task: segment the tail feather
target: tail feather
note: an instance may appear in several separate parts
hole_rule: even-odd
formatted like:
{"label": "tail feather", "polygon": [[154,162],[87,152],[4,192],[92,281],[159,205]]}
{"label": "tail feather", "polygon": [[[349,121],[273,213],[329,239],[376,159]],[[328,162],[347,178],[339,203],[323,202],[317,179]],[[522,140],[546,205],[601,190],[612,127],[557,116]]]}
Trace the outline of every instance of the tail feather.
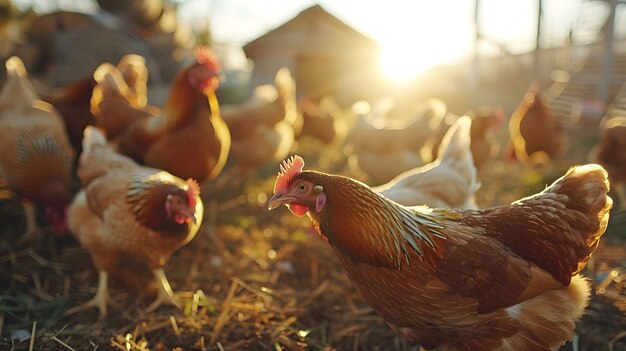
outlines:
{"label": "tail feather", "polygon": [[[473,195],[481,185],[477,180],[477,170],[475,166],[471,150],[471,138],[470,131],[472,122],[470,117],[466,116],[462,116],[454,123],[446,133],[439,147],[437,160],[442,163],[448,164],[451,168],[456,170],[467,179],[468,185],[468,192]],[[473,196],[470,198],[473,200]]]}
{"label": "tail feather", "polygon": [[5,66],[9,77],[14,77],[27,78],[27,72],[23,62],[18,56],[13,56],[6,60]]}
{"label": "tail feather", "polygon": [[404,206],[411,206],[426,205],[432,207],[462,208],[473,209],[477,208],[474,195],[480,185],[477,181],[477,171],[473,161],[470,145],[470,135],[471,119],[466,116],[458,119],[455,123],[447,132],[439,149],[439,158],[435,161],[423,166],[403,172],[387,183],[371,189]]}
{"label": "tail feather", "polygon": [[[563,284],[568,285],[572,276],[578,273],[587,263],[590,256],[595,250],[607,226],[612,200],[607,195],[609,188],[607,173],[601,166],[594,164],[574,167],[542,192],[515,202],[510,206],[493,209],[486,217],[491,218],[492,213],[498,216],[506,216],[510,227],[504,228],[501,223],[489,220],[488,227],[519,255],[535,263]],[[529,222],[529,217],[534,219]]]}
{"label": "tail feather", "polygon": [[134,101],[133,102],[136,107],[144,107],[147,103],[147,89],[148,71],[144,57],[134,54],[127,54],[120,60],[117,66],[122,76],[123,80],[129,88],[133,96]]}
{"label": "tail feather", "polygon": [[121,72],[118,68],[114,66],[109,63],[103,63],[94,71],[93,78],[97,83],[99,87],[115,91],[123,95],[129,92],[129,89],[125,82]]}
{"label": "tail feather", "polygon": [[460,116],[446,133],[442,140],[437,153],[439,155],[438,159],[443,161],[448,160],[452,160],[463,161],[468,158],[472,157],[471,152],[465,152],[470,149],[471,141],[470,131],[471,127],[471,119],[467,116]]}
{"label": "tail feather", "polygon": [[604,233],[608,224],[610,210],[612,206],[612,200],[607,194],[610,187],[607,173],[602,166],[595,164],[590,164],[570,169],[566,175],[544,191],[567,195],[568,199],[566,203],[567,208],[575,214],[583,214],[583,220],[572,224],[580,238],[585,244],[586,249],[578,263],[577,273],[585,267],[591,255],[598,246],[600,238]]}
{"label": "tail feather", "polygon": [[22,60],[16,56],[11,56],[5,63],[7,74],[7,81],[2,88],[2,92],[0,94],[0,103],[5,103],[15,104],[15,96],[23,96],[20,100],[29,103],[39,98],[34,87],[29,80],[27,71]]}

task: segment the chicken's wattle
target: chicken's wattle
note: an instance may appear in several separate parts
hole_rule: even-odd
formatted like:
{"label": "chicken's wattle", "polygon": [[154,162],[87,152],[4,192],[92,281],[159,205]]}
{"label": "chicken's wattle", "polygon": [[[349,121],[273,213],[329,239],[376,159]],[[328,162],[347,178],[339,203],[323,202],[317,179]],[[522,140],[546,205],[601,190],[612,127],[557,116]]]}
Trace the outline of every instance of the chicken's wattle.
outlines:
{"label": "chicken's wattle", "polygon": [[299,217],[303,216],[307,214],[309,210],[309,207],[301,204],[295,203],[290,203],[288,206],[289,210],[295,215]]}
{"label": "chicken's wattle", "polygon": [[188,223],[192,220],[189,217],[181,214],[175,214],[174,218],[177,223],[180,224]]}

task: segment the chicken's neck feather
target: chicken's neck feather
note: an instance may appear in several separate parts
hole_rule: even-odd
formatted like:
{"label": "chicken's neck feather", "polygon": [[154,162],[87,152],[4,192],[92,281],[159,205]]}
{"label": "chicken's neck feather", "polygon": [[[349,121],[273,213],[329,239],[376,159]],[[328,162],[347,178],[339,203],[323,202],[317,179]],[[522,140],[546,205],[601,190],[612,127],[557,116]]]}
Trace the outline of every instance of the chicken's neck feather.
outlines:
{"label": "chicken's neck feather", "polygon": [[207,97],[202,93],[195,90],[189,83],[187,77],[187,70],[184,70],[176,77],[172,85],[169,97],[165,105],[162,110],[161,114],[150,119],[148,123],[148,128],[157,134],[167,131],[176,129],[192,120],[197,116],[200,109],[204,108],[208,109],[209,105],[207,101]]}
{"label": "chicken's neck feather", "polygon": [[399,269],[405,264],[415,264],[412,259],[417,258],[432,266],[442,258],[445,247],[445,236],[438,221],[441,214],[431,212],[427,209],[407,208],[396,203],[371,190],[369,186],[349,178],[310,171],[306,171],[304,177],[312,181],[317,185],[322,185],[327,197],[325,207],[319,212],[311,211],[309,214],[314,225],[321,235],[327,238],[331,245],[353,259],[373,265]]}
{"label": "chicken's neck feather", "polygon": [[126,195],[127,201],[131,204],[131,209],[136,219],[143,225],[157,232],[174,235],[187,233],[190,225],[186,223],[180,224],[169,218],[166,212],[165,207],[166,198],[168,194],[178,194],[186,199],[186,193],[183,189],[184,183],[178,183],[163,178],[172,178],[164,172],[159,173],[147,176],[137,176],[131,183]]}

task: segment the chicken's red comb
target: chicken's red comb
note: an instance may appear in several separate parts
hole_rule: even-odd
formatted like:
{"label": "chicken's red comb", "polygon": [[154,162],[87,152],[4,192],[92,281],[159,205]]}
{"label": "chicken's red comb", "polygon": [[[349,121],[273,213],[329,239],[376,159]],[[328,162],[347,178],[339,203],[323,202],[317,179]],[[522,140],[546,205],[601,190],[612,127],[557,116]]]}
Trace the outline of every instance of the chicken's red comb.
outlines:
{"label": "chicken's red comb", "polygon": [[305,164],[303,159],[299,156],[295,155],[283,161],[283,162],[280,166],[280,171],[278,174],[274,188],[274,194],[287,188],[292,178],[298,174],[301,173]]}
{"label": "chicken's red comb", "polygon": [[196,197],[199,196],[200,192],[200,187],[197,181],[191,178],[190,178],[186,181],[188,188],[186,192],[187,194],[187,201],[190,208],[195,208],[196,204]]}
{"label": "chicken's red comb", "polygon": [[204,46],[197,46],[194,51],[194,57],[196,58],[197,62],[202,64],[208,67],[216,73],[219,74],[221,69],[219,59],[208,47]]}

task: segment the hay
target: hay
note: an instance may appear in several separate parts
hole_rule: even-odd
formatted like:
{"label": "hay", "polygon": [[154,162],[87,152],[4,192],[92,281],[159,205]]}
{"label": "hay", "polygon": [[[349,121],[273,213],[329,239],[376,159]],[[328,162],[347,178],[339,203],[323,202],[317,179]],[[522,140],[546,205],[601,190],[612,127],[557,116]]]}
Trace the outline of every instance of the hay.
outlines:
{"label": "hay", "polygon": [[[65,317],[63,311],[92,297],[97,283],[97,274],[87,253],[70,236],[58,237],[46,231],[36,240],[19,245],[14,242],[24,227],[18,203],[0,202],[0,279],[4,288],[0,294],[0,349],[29,350],[122,350],[127,351],[198,350],[408,350],[412,347],[393,332],[380,317],[360,298],[328,244],[311,231],[309,220],[292,216],[284,210],[268,212],[265,207],[266,196],[272,189],[275,169],[235,188],[205,189],[202,194],[210,208],[201,230],[192,242],[175,253],[165,268],[182,309],[163,307],[149,314],[141,312],[154,298],[155,291],[150,272],[135,263],[111,276],[111,296],[121,308],[112,307],[106,320],[98,322],[96,309]],[[589,270],[592,277],[605,277],[598,282],[603,290],[594,295],[587,312],[577,329],[580,350],[624,348],[625,315],[618,310],[626,311],[625,293],[626,251],[621,239],[607,235],[594,257]],[[536,183],[550,180],[524,177],[525,173],[515,166],[497,164],[490,175],[481,173],[483,186],[478,195],[481,206],[503,203],[527,194]],[[18,330],[36,331],[35,338],[12,342],[9,336]],[[558,175],[564,165],[557,164],[543,174]],[[534,179],[531,187],[520,187],[525,179]],[[493,195],[494,187],[500,187],[500,195]],[[567,344],[562,350],[569,350],[573,347]]]}

